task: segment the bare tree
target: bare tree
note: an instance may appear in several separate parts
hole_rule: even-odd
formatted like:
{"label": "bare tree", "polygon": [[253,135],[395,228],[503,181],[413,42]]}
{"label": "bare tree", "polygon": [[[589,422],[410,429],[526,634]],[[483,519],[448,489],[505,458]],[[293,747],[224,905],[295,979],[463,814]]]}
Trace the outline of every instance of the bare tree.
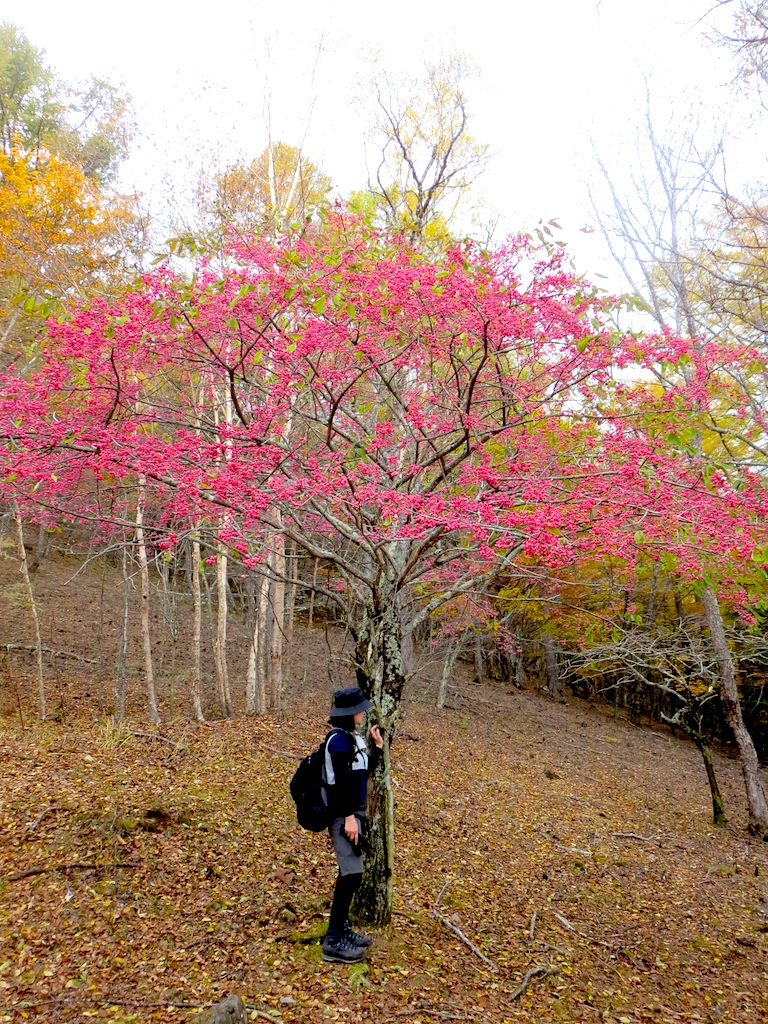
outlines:
{"label": "bare tree", "polygon": [[[692,341],[726,332],[728,327],[714,315],[701,284],[707,273],[706,248],[698,239],[723,193],[714,187],[715,169],[722,160],[722,139],[703,149],[697,144],[695,127],[681,128],[679,122],[660,136],[655,128],[650,94],[647,90],[641,152],[627,190],[623,192],[597,153],[596,157],[610,197],[610,211],[603,212],[592,192],[593,212],[611,252],[631,286],[658,325]],[[752,740],[742,720],[735,679],[737,675],[730,650],[724,640],[724,623],[713,585],[706,586],[702,599],[719,673],[719,690],[725,715],[736,740],[744,776],[752,831],[768,836],[768,808]],[[735,477],[745,468],[732,444],[735,429],[725,416],[718,418],[708,409],[706,423],[720,437],[722,448],[719,468]],[[704,440],[699,425],[688,450],[690,459],[701,462]],[[659,366],[652,370],[664,388],[675,383]]]}
{"label": "bare tree", "polygon": [[649,85],[646,81],[646,101],[634,151],[626,162],[632,166],[624,188],[593,143],[594,154],[605,192],[603,197],[598,186],[590,185],[589,192],[593,215],[611,253],[635,296],[641,298],[657,326],[694,339],[708,329],[697,296],[699,233],[703,220],[715,210],[722,191],[714,183],[723,161],[723,136],[702,145],[698,140],[699,128],[692,108],[685,115],[686,128],[682,127],[683,118],[675,118],[660,133],[655,124]]}
{"label": "bare tree", "polygon": [[[720,674],[714,646],[703,633],[701,616],[685,616],[674,625],[654,624],[647,615],[644,627],[616,622],[612,624],[612,638],[582,651],[571,651],[568,655],[569,668],[583,678],[592,678],[605,689],[613,689],[618,697],[622,690],[656,693],[663,702],[660,706],[660,718],[689,736],[701,753],[711,793],[714,825],[726,825],[723,798],[717,781],[712,750],[712,708],[720,694]],[[749,652],[764,658],[767,651]]]}
{"label": "bare tree", "polygon": [[484,168],[489,156],[489,147],[476,142],[469,133],[469,117],[466,87],[474,71],[464,55],[454,54],[426,66],[424,78],[393,79],[387,72],[376,67],[371,88],[375,102],[371,135],[378,152],[377,165],[368,190],[378,201],[386,222],[406,229],[412,242],[438,240],[474,181]]}

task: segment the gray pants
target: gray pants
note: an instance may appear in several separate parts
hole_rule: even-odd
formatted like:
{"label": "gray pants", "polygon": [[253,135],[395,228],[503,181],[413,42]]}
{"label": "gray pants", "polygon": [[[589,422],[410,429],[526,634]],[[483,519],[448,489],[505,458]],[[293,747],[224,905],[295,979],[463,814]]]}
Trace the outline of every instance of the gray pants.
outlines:
{"label": "gray pants", "polygon": [[[345,819],[341,816],[332,820],[329,830],[332,839],[340,875],[345,876],[363,873],[363,858],[360,843],[353,845],[347,837],[344,830]],[[362,818],[358,815],[362,833],[364,823]]]}

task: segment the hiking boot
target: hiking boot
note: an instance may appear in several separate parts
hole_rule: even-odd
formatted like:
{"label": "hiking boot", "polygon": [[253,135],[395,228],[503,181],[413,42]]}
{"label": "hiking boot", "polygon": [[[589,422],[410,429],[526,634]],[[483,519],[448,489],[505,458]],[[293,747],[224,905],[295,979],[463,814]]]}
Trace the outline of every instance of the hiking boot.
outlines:
{"label": "hiking boot", "polygon": [[354,963],[364,959],[366,949],[354,943],[343,933],[335,938],[326,937],[322,945],[322,960],[329,962]]}
{"label": "hiking boot", "polygon": [[373,939],[372,937],[352,930],[350,923],[347,921],[344,927],[344,937],[360,948],[366,949],[371,946]]}

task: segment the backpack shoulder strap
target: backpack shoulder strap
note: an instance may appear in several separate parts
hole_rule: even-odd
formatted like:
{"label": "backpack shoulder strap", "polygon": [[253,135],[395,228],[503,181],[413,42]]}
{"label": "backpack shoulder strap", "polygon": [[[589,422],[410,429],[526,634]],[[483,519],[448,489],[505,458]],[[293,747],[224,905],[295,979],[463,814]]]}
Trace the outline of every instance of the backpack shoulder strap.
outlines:
{"label": "backpack shoulder strap", "polygon": [[[327,734],[323,744],[323,770],[324,782],[326,785],[335,783],[335,778],[331,761],[331,755],[328,749],[328,743],[335,734],[342,734],[349,737],[347,730],[340,728],[332,728]],[[349,760],[350,767],[356,755],[356,745],[354,739],[346,753]]]}
{"label": "backpack shoulder strap", "polygon": [[331,738],[336,734],[345,734],[348,732],[341,728],[335,727],[330,730],[325,737],[324,744],[326,747]]}

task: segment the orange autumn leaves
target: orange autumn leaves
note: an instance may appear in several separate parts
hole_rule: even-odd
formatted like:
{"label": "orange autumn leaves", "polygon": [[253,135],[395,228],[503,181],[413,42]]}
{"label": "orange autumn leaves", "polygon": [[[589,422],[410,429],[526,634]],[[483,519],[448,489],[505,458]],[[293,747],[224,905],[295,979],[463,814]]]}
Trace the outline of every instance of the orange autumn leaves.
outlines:
{"label": "orange autumn leaves", "polygon": [[95,180],[88,178],[79,167],[52,153],[14,148],[0,152],[0,351],[3,361],[9,361],[38,335],[43,319],[55,311],[60,301],[73,296],[80,298],[109,287],[120,277],[133,241],[136,216],[128,200],[108,196]]}

